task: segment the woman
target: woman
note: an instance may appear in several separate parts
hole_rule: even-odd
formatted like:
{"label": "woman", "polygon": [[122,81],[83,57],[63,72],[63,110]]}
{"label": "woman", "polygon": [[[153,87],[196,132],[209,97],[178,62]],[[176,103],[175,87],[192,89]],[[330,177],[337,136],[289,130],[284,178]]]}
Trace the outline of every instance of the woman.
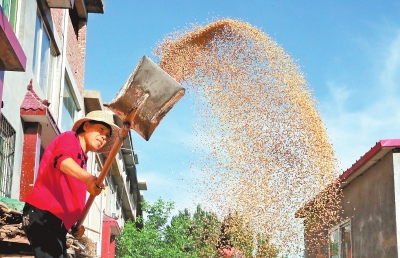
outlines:
{"label": "woman", "polygon": [[[108,151],[112,146],[118,134],[119,127],[114,124],[112,114],[102,111],[92,111],[86,117],[76,121],[72,129],[59,135],[47,146],[40,163],[36,180],[33,188],[27,198],[23,213],[23,226],[31,245],[35,257],[67,257],[66,250],[66,233],[78,220],[85,206],[86,200],[86,191],[95,196],[101,193],[104,184],[96,185],[96,177],[86,171],[87,154],[89,151],[96,152]],[[75,229],[75,235],[82,236],[84,232],[84,226]]]}

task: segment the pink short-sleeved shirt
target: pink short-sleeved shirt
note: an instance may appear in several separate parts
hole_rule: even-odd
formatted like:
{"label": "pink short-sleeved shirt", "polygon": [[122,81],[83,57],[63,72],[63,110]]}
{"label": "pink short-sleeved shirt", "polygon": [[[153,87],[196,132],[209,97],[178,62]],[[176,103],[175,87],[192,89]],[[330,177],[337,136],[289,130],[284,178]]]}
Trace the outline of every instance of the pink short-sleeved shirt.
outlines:
{"label": "pink short-sleeved shirt", "polygon": [[86,194],[87,188],[85,184],[79,180],[66,174],[60,170],[60,163],[67,158],[71,158],[86,171],[87,155],[82,148],[78,137],[74,131],[68,131],[57,136],[47,147],[41,160],[36,180],[33,189],[27,197],[26,202],[40,209],[49,211],[63,221],[66,229],[70,229],[78,220],[85,206],[86,200]]}

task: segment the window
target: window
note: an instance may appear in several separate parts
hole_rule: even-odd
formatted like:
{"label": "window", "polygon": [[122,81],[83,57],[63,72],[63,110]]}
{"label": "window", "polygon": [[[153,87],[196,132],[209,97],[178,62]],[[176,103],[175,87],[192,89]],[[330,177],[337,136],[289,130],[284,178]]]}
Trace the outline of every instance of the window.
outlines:
{"label": "window", "polygon": [[34,41],[33,64],[33,71],[36,77],[37,81],[41,88],[43,92],[47,95],[47,88],[49,80],[50,70],[51,56],[50,39],[48,34],[45,28],[44,22],[39,13],[37,13],[35,25],[35,37]]}
{"label": "window", "polygon": [[5,14],[8,19],[11,26],[15,33],[16,29],[17,12],[18,8],[18,0],[0,0],[0,4]]}
{"label": "window", "polygon": [[11,190],[13,171],[14,158],[15,146],[15,137],[16,133],[4,116],[1,116],[0,119],[0,195],[6,197],[11,198]]}
{"label": "window", "polygon": [[63,99],[62,116],[61,127],[62,131],[66,131],[71,130],[72,127],[77,116],[77,106],[73,97],[69,84],[67,80],[65,80],[64,83]]}
{"label": "window", "polygon": [[335,227],[329,231],[329,257],[332,258],[352,258],[351,241],[351,226],[350,222],[346,222],[344,223],[339,225]]}
{"label": "window", "polygon": [[117,188],[112,178],[111,173],[108,173],[107,180],[108,178],[108,189],[106,197],[106,214],[110,215],[116,211],[117,193]]}

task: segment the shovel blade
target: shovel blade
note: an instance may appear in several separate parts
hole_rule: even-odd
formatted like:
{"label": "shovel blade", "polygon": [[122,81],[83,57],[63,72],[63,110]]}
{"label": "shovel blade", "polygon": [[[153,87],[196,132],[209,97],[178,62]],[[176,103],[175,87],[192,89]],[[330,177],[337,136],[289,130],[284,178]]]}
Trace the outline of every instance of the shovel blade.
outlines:
{"label": "shovel blade", "polygon": [[134,70],[124,85],[114,99],[106,106],[119,116],[123,122],[130,122],[131,128],[141,135],[146,140],[148,140],[161,120],[172,107],[183,97],[185,90],[179,83],[146,56],[143,56]]}

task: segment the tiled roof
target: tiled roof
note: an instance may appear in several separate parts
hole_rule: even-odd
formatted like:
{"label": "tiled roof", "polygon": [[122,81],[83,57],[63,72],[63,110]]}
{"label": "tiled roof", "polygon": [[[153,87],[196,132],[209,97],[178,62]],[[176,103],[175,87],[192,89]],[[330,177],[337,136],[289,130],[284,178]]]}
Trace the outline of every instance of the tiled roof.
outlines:
{"label": "tiled roof", "polygon": [[110,227],[114,229],[115,230],[112,230],[115,235],[120,235],[121,231],[122,230],[117,221],[117,220],[111,217],[106,214],[103,214],[103,223],[105,223],[109,225]]}
{"label": "tiled roof", "polygon": [[32,84],[32,79],[28,87],[28,91],[25,95],[24,99],[20,107],[20,114],[29,116],[33,115],[46,116],[49,122],[52,126],[58,135],[60,132],[60,130],[57,125],[55,120],[52,115],[48,107],[51,103],[47,100],[42,100],[36,93],[33,89]]}
{"label": "tiled roof", "polygon": [[116,223],[117,221],[117,220],[111,217],[106,214],[104,214],[103,217],[103,221],[105,222]]}
{"label": "tiled roof", "polygon": [[32,80],[30,84],[28,87],[28,91],[25,95],[25,97],[20,107],[21,111],[21,112],[25,111],[27,112],[31,111],[46,114],[47,107],[48,107],[50,103],[46,100],[42,100],[35,92],[32,87]]}

